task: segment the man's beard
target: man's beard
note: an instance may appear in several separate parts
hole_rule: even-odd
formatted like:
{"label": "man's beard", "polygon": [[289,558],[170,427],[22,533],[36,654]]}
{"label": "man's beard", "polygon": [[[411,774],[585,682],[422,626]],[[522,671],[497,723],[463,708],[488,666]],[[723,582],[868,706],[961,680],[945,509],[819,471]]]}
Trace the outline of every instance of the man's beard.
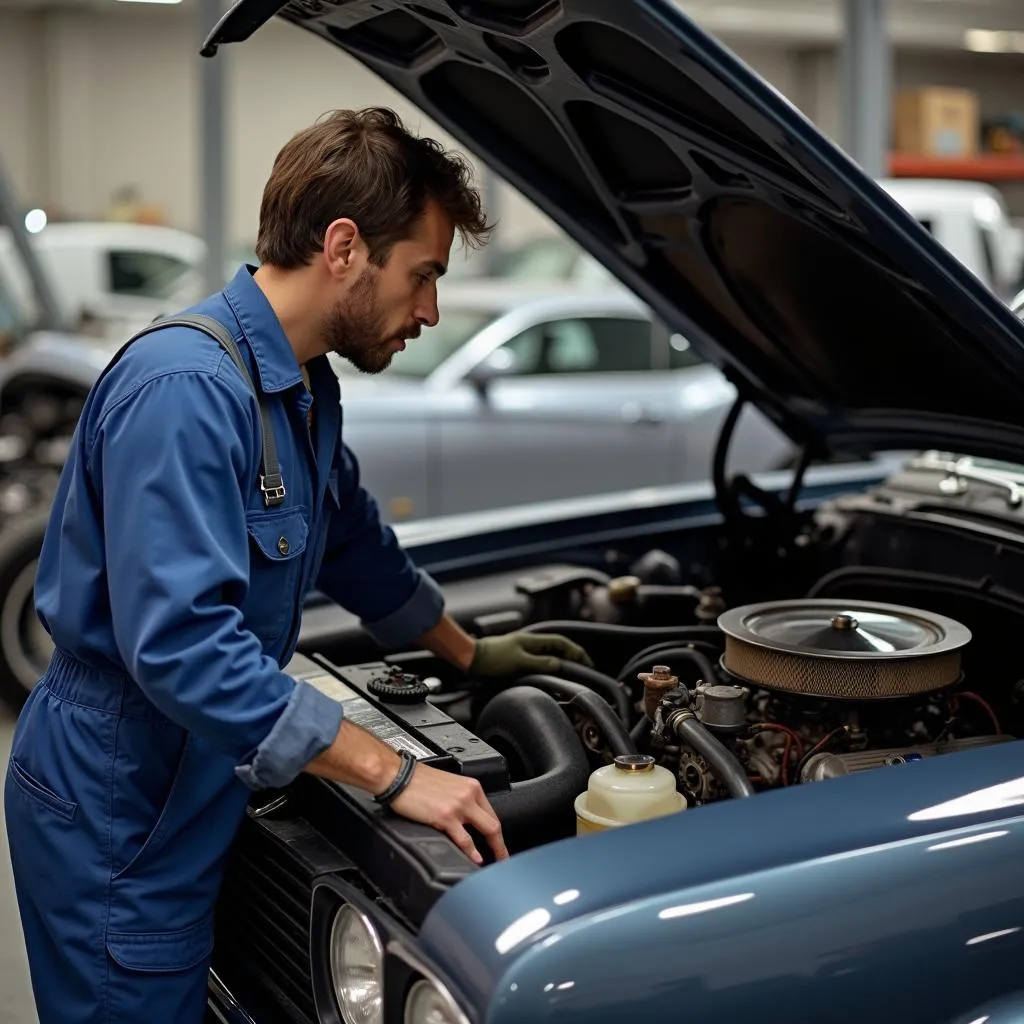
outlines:
{"label": "man's beard", "polygon": [[377,305],[377,273],[368,267],[362,273],[343,300],[338,303],[324,324],[325,337],[331,350],[345,358],[359,371],[369,374],[378,374],[389,366],[393,358],[392,343],[399,338],[416,337],[420,331],[418,325],[410,325],[397,335],[384,336],[386,317]]}

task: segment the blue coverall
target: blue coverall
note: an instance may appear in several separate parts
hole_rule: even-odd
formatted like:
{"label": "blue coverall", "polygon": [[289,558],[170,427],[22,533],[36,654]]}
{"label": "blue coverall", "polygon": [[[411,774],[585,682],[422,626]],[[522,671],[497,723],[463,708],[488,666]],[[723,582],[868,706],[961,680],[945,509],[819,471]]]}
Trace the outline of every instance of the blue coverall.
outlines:
{"label": "blue coverall", "polygon": [[[358,616],[382,645],[404,646],[440,621],[444,601],[436,584],[412,564],[359,481],[357,462],[342,441],[339,384],[325,356],[308,362],[311,398],[288,340],[247,266],[225,288],[190,311],[211,315],[232,331],[257,387],[268,396],[287,495],[281,507],[266,508],[259,485],[261,429],[257,403],[241,373],[213,338],[191,328],[169,327],[137,339],[87,399],[51,512],[36,581],[37,610],[57,649],[18,719],[4,796],[12,862],[40,1024],[197,1024],[203,1017],[215,903],[228,850],[243,817],[250,790],[285,785],[334,738],[341,723],[340,704],[280,671],[296,646],[303,596],[314,587]],[[312,402],[316,413],[312,435],[306,419]]]}

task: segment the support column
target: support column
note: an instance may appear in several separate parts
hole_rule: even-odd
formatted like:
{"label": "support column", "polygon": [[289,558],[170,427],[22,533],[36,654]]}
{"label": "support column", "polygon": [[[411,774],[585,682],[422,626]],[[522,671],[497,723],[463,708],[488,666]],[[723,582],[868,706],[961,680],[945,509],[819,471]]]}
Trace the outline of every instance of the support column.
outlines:
{"label": "support column", "polygon": [[[492,223],[501,220],[501,186],[497,175],[487,165],[481,165],[480,184],[481,196],[488,220]],[[491,239],[479,254],[479,258],[484,261],[484,273],[489,276],[494,276],[500,264],[502,241],[502,225],[492,234]]]}
{"label": "support column", "polygon": [[[205,290],[210,293],[220,290],[224,285],[226,219],[225,153],[227,146],[225,135],[227,120],[226,114],[225,63],[227,56],[226,47],[210,58],[196,57],[200,65],[200,131],[199,148],[200,170],[200,232],[206,243]],[[222,0],[199,0],[196,42],[196,53],[224,11]]]}
{"label": "support column", "polygon": [[11,180],[0,158],[0,224],[8,227],[21,264],[30,281],[38,308],[39,326],[57,331],[64,327],[63,314],[48,277],[38,262],[38,257],[29,240],[24,221],[26,211],[17,196]]}
{"label": "support column", "polygon": [[842,143],[845,150],[870,175],[877,178],[887,175],[891,109],[891,53],[887,28],[888,0],[843,0],[844,27],[840,58],[840,81],[842,124]]}
{"label": "support column", "polygon": [[92,41],[93,19],[88,11],[78,12],[58,10],[44,12],[42,26],[45,78],[45,150],[46,196],[52,211],[69,217],[88,218],[97,216],[101,211],[95,209],[95,180],[93,155],[95,144],[94,58]]}

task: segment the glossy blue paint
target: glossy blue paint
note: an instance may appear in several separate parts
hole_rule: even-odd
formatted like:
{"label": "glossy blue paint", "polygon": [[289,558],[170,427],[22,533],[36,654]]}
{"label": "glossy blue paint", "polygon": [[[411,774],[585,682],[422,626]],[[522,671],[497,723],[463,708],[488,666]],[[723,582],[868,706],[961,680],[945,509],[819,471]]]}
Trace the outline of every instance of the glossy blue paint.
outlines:
{"label": "glossy blue paint", "polygon": [[429,914],[420,933],[424,949],[467,995],[480,1019],[496,1024],[522,1020],[603,1022],[689,1020],[827,1021],[836,1024],[912,1020],[918,1024],[952,1024],[957,1016],[1018,987],[1024,934],[1024,743],[1015,743],[712,805],[669,818],[539,848],[483,870],[456,886]]}

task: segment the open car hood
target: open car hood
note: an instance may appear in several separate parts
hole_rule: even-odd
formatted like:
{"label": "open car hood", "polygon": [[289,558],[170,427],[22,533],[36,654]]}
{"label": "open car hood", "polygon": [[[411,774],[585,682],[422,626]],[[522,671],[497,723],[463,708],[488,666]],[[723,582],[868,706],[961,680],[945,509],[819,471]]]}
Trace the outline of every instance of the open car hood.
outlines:
{"label": "open car hood", "polygon": [[244,40],[275,14],[315,33],[371,68],[510,182],[594,255],[797,441],[818,451],[952,447],[961,452],[1019,459],[1024,443],[1024,325],[981,283],[773,88],[666,0],[240,0],[215,27],[202,52],[211,57],[220,44]]}

